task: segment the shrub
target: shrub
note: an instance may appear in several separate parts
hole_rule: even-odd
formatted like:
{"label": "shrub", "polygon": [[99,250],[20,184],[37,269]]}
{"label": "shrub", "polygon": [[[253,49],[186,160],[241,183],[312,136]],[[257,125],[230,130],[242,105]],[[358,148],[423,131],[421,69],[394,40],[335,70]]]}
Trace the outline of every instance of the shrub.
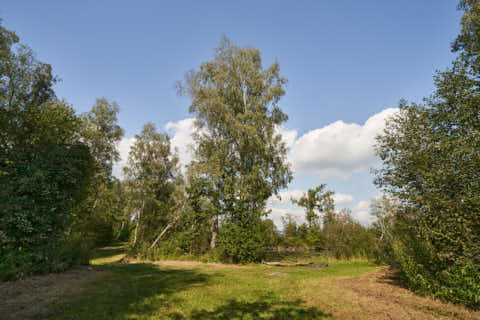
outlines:
{"label": "shrub", "polygon": [[435,250],[434,246],[423,236],[415,221],[403,222],[397,220],[390,231],[390,236],[380,243],[382,247],[377,247],[377,259],[379,257],[392,266],[400,281],[412,290],[424,294],[432,295],[446,301],[462,304],[474,309],[480,309],[480,267],[468,258],[459,259],[453,264]]}
{"label": "shrub", "polygon": [[223,225],[220,231],[218,245],[218,253],[221,260],[225,262],[244,263],[259,262],[265,257],[265,233],[262,232],[262,222],[260,218],[250,217],[250,219],[246,219],[243,221],[228,222]]}
{"label": "shrub", "polygon": [[80,258],[84,254],[77,246],[78,242],[71,246],[72,250],[67,254],[65,248],[76,242],[75,238],[69,239],[70,234],[68,230],[74,220],[73,209],[77,203],[83,199],[85,189],[88,185],[90,171],[92,163],[90,155],[87,148],[81,145],[62,146],[52,145],[48,148],[43,150],[33,147],[18,148],[9,152],[8,157],[2,168],[3,174],[0,178],[2,189],[0,193],[0,264],[0,278],[9,279],[22,277],[28,274],[60,270],[77,261],[77,254]]}

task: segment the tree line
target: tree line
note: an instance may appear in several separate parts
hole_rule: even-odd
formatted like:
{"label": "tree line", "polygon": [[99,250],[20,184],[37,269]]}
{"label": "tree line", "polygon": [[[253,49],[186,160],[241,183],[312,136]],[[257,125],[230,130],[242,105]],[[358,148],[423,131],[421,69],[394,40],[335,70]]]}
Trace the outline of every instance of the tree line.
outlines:
{"label": "tree line", "polygon": [[211,60],[186,73],[184,80],[177,83],[178,92],[190,99],[189,111],[195,118],[193,161],[182,170],[177,152],[172,149],[170,137],[148,122],[135,137],[121,181],[112,175],[113,164],[119,160],[118,143],[124,135],[117,119],[119,105],[104,98],[98,99],[90,111],[79,116],[67,102],[56,97],[53,87],[58,80],[52,74],[51,66],[36,59],[30,48],[20,44],[15,33],[0,26],[0,215],[0,274],[2,279],[13,279],[40,272],[61,271],[76,263],[86,263],[91,248],[117,241],[127,241],[132,256],[157,259],[172,256],[202,257],[233,263],[259,262],[266,257],[268,247],[282,246],[326,248],[337,258],[368,257],[389,265],[411,289],[477,308],[480,303],[480,99],[480,1],[461,0],[458,8],[464,11],[460,33],[451,46],[457,57],[449,69],[435,75],[435,92],[420,104],[401,101],[398,113],[387,121],[386,129],[377,137],[376,152],[384,164],[375,172],[375,183],[385,194],[372,200],[371,211],[377,220],[368,229],[353,219],[350,210],[336,210],[330,192],[324,184],[309,190],[299,199],[292,199],[293,203],[304,208],[306,223],[300,225],[289,215],[284,220],[284,230],[280,233],[268,215],[267,200],[289,185],[293,174],[286,158],[287,148],[276,128],[289,118],[278,106],[288,81],[281,76],[278,62],[264,68],[259,49],[234,46],[226,37],[222,39]]}
{"label": "tree line", "polygon": [[[4,129],[1,133],[1,216],[0,235],[2,260],[0,267],[2,278],[15,278],[39,272],[62,270],[75,263],[87,262],[89,249],[116,241],[128,241],[131,254],[144,257],[176,255],[210,255],[212,259],[237,263],[256,262],[264,259],[267,247],[290,244],[293,235],[282,237],[272,221],[267,218],[266,200],[288,185],[292,178],[290,166],[286,160],[286,147],[275,128],[288,119],[277,104],[285,91],[286,79],[280,76],[278,62],[264,69],[259,50],[254,48],[241,48],[231,44],[227,38],[222,39],[211,61],[203,63],[198,70],[190,71],[177,86],[180,93],[191,99],[190,111],[196,118],[194,159],[182,172],[177,153],[172,148],[168,134],[158,132],[153,123],[147,123],[141,132],[135,136],[121,180],[112,175],[113,166],[119,159],[118,145],[124,134],[117,120],[119,105],[104,98],[98,99],[89,112],[78,115],[66,101],[57,98],[53,88],[58,79],[52,75],[51,66],[36,59],[31,49],[20,43],[15,33],[1,26],[1,124]],[[298,204],[305,207],[308,226],[300,226],[298,230],[309,230],[309,241],[304,241],[301,231],[296,245],[309,246],[319,245],[321,220],[316,212],[334,212],[332,192],[322,193],[324,184],[298,200]]]}

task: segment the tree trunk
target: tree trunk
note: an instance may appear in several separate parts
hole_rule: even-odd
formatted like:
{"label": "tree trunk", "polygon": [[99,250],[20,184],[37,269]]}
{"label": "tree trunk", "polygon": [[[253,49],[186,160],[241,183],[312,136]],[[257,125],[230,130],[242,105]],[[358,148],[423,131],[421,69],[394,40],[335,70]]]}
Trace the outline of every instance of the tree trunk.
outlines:
{"label": "tree trunk", "polygon": [[177,215],[172,222],[169,223],[164,229],[157,237],[150,247],[151,250],[166,232],[169,229],[176,224],[181,217],[183,211],[185,206],[186,202],[183,202],[183,204],[181,208],[179,210]]}
{"label": "tree trunk", "polygon": [[210,247],[213,251],[216,247],[216,241],[218,225],[218,216],[212,218],[212,235],[210,245]]}
{"label": "tree trunk", "polygon": [[152,249],[166,232],[173,226],[175,225],[179,218],[179,216],[177,216],[174,221],[170,222],[157,237],[150,247],[150,249]]}
{"label": "tree trunk", "polygon": [[134,239],[133,245],[135,246],[137,239],[137,235],[140,223],[141,213],[143,211],[144,207],[144,202],[143,200],[141,210],[139,211],[138,216],[137,223],[135,228]]}
{"label": "tree trunk", "polygon": [[121,227],[115,239],[116,240],[118,240],[120,237],[124,227],[125,222],[123,219],[122,222]]}

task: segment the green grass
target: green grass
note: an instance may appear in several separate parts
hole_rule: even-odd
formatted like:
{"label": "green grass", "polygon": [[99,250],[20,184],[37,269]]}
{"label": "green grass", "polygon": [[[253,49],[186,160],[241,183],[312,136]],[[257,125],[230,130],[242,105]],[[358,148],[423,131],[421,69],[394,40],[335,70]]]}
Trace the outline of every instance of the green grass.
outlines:
{"label": "green grass", "polygon": [[97,252],[92,262],[96,267],[107,271],[106,276],[94,283],[89,284],[83,293],[70,297],[68,302],[61,305],[55,313],[54,319],[332,319],[331,315],[326,311],[306,304],[298,294],[311,281],[328,277],[358,276],[376,269],[373,265],[365,261],[342,262],[328,261],[331,267],[324,269],[300,267],[273,267],[262,265],[251,265],[242,267],[202,265],[186,266],[181,264],[177,267],[148,264],[124,264],[116,262],[123,254],[122,250],[117,248],[108,248]]}

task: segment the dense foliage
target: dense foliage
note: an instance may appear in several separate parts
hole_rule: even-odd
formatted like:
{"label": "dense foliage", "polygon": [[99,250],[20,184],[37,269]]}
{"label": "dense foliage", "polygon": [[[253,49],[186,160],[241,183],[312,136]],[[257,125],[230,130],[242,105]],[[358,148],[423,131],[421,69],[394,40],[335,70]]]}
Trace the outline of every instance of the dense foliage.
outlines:
{"label": "dense foliage", "polygon": [[0,135],[0,233],[0,278],[15,278],[29,273],[62,269],[81,258],[82,249],[75,252],[62,249],[73,245],[75,237],[69,228],[74,220],[74,208],[84,199],[92,172],[93,160],[87,146],[83,144],[77,133],[80,127],[80,120],[66,103],[57,100],[52,89],[55,79],[51,74],[51,66],[37,61],[29,48],[17,45],[18,39],[14,33],[0,26],[0,122],[2,129]]}
{"label": "dense foliage", "polygon": [[135,136],[135,142],[129,154],[128,166],[124,168],[127,188],[130,196],[130,203],[129,208],[133,211],[136,224],[132,245],[134,247],[146,247],[153,248],[158,242],[161,236],[177,222],[181,214],[181,209],[176,206],[181,202],[176,197],[183,197],[183,180],[178,167],[178,157],[171,154],[170,141],[168,135],[157,132],[153,124],[149,123],[144,126],[141,134]]}
{"label": "dense foliage", "polygon": [[475,307],[480,307],[480,152],[480,67],[478,57],[478,41],[480,26],[480,3],[476,1],[462,1],[460,6],[465,12],[462,22],[462,31],[452,47],[461,54],[449,70],[437,74],[435,78],[436,92],[421,105],[401,103],[400,113],[389,121],[385,133],[378,138],[377,152],[385,166],[378,171],[376,183],[396,200],[397,206],[394,212],[393,229],[389,238],[390,262],[400,273],[406,283],[412,288]]}
{"label": "dense foliage", "polygon": [[211,221],[212,226],[211,249],[215,249],[217,236],[219,232],[219,250],[223,259],[238,262],[260,261],[264,244],[263,236],[258,232],[261,228],[267,199],[289,183],[292,178],[289,166],[286,160],[286,148],[275,128],[288,118],[278,106],[279,100],[283,96],[286,80],[279,75],[279,66],[277,62],[264,70],[259,50],[252,48],[242,48],[232,45],[227,39],[223,39],[217,49],[213,60],[202,64],[198,71],[192,71],[187,74],[185,82],[179,88],[191,98],[190,112],[195,114],[197,130],[195,137],[197,144],[194,160],[190,166],[190,172],[193,184],[200,183],[205,200],[212,204]]}
{"label": "dense foliage", "polygon": [[103,98],[97,100],[89,112],[81,115],[81,126],[80,133],[82,142],[86,144],[94,160],[94,171],[91,183],[87,191],[88,195],[78,209],[79,215],[83,217],[83,232],[88,240],[97,246],[108,244],[118,237],[119,221],[124,225],[128,222],[125,211],[126,202],[122,183],[112,176],[113,164],[120,159],[117,146],[123,136],[123,131],[117,123],[117,116],[119,109],[117,104]]}
{"label": "dense foliage", "polygon": [[[103,186],[111,184],[111,159],[116,160],[115,145],[121,135],[121,129],[114,124],[118,108],[109,113],[109,108],[94,107],[91,113],[83,118],[75,114],[74,109],[65,102],[57,99],[53,89],[56,79],[51,72],[51,66],[38,61],[28,47],[18,44],[19,40],[15,33],[0,26],[0,128],[0,204],[0,279],[18,278],[33,273],[62,270],[75,263],[88,263],[88,253],[93,241],[103,237],[112,225],[112,219],[105,220],[106,215],[100,212],[93,213],[96,205],[109,197],[96,196],[92,205],[92,194],[98,195]],[[110,209],[119,208],[111,203],[121,204],[121,200],[117,199],[107,205]],[[108,227],[98,230],[96,221],[101,221]],[[113,134],[108,130],[113,126]],[[91,117],[92,112],[99,116]],[[111,241],[110,237],[102,242]],[[100,119],[97,124],[93,119]]]}

